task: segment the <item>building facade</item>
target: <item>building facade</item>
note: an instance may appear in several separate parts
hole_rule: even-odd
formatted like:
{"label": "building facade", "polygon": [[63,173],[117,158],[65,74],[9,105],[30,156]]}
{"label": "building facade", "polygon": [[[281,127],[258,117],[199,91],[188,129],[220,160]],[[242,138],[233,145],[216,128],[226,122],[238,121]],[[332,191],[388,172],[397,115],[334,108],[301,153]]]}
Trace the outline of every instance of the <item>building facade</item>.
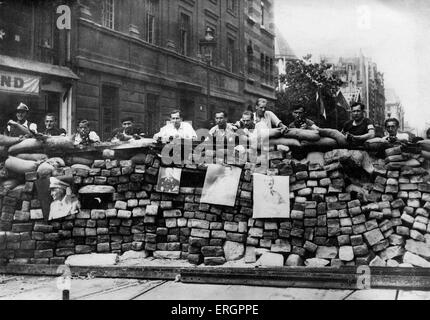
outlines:
{"label": "building facade", "polygon": [[55,114],[59,120],[60,125],[70,132],[73,106],[73,92],[78,76],[71,70],[70,41],[70,32],[66,29],[62,30],[56,27],[56,21],[59,16],[55,9],[62,3],[56,0],[51,2],[18,0],[0,2],[0,104],[3,112],[0,118],[0,130],[4,130],[6,124],[9,119],[14,119],[16,107],[22,102],[30,108],[29,119],[37,124],[40,132],[43,126],[44,115],[49,112]]}
{"label": "building facade", "polygon": [[[60,119],[60,125],[69,131],[73,131],[78,121],[85,118],[103,139],[108,139],[112,130],[120,125],[121,118],[131,116],[144,127],[148,136],[152,136],[167,121],[172,110],[181,109],[185,121],[190,121],[195,128],[207,127],[216,110],[225,110],[232,121],[238,119],[243,111],[259,96],[274,100],[274,44],[273,1],[207,0],[82,0],[34,2],[21,0],[2,2],[0,13],[0,70],[37,76],[39,86],[38,90],[21,97],[14,93],[0,94],[0,103],[7,106],[8,112],[12,114],[19,102],[27,103],[32,110],[32,114],[39,123],[46,112],[55,112]],[[65,31],[56,29],[57,7],[65,2],[71,7],[71,28]],[[208,56],[202,42],[208,29],[213,33],[215,44],[207,61]],[[24,19],[14,19],[19,13],[25,15]],[[9,79],[9,73],[1,75]]]}
{"label": "building facade", "polygon": [[278,75],[278,81],[276,85],[276,91],[285,91],[285,84],[281,84],[280,77],[281,75],[286,74],[286,70],[287,62],[291,60],[297,60],[297,57],[280,31],[276,30],[275,49],[275,58],[277,67]]}
{"label": "building facade", "polygon": [[244,69],[245,76],[244,93],[245,102],[248,107],[253,106],[258,97],[263,97],[271,101],[275,101],[275,77],[277,74],[275,56],[275,35],[274,12],[274,0],[245,0],[245,5],[244,9],[245,17],[245,22],[244,33],[245,31],[244,51],[246,55],[246,63]]}
{"label": "building facade", "polygon": [[386,102],[385,103],[385,116],[387,119],[390,118],[395,118],[399,121],[400,125],[399,130],[404,130],[405,128],[405,120],[404,115],[405,115],[403,106],[401,101],[394,90],[395,89],[387,88],[385,91]]}
{"label": "building facade", "polygon": [[[203,127],[207,119],[211,118],[216,109],[226,110],[233,118],[244,108],[244,70],[242,45],[244,32],[243,2],[235,0],[224,1],[218,0],[203,1],[187,0],[147,0],[143,1],[121,0],[82,0],[77,10],[75,25],[76,32],[74,61],[80,80],[76,89],[77,115],[83,114],[96,124],[104,139],[124,116],[134,116],[136,120],[144,126],[148,135],[152,136],[169,117],[169,112],[175,109],[181,109],[185,121],[191,122],[195,128]],[[204,38],[207,27],[213,31],[216,43],[212,56],[212,64],[208,67],[204,60],[204,55],[199,45],[199,41]],[[207,83],[208,72],[210,81],[209,105],[207,105],[208,88]]]}
{"label": "building facade", "polygon": [[385,100],[384,75],[379,71],[376,64],[371,59],[366,57],[361,53],[355,57],[341,57],[336,61],[332,58],[330,62],[333,64],[333,72],[345,83],[341,89],[343,94],[349,103],[360,102],[366,106],[366,116],[370,118],[374,123],[378,135],[383,135],[385,116]]}

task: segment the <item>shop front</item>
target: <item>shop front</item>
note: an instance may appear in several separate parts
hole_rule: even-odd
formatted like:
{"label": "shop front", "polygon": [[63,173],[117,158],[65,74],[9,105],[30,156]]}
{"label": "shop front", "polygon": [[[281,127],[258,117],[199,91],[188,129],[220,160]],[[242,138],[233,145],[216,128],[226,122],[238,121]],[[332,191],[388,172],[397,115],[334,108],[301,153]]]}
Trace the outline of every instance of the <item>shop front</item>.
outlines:
{"label": "shop front", "polygon": [[58,120],[59,126],[67,130],[70,134],[72,130],[72,113],[73,105],[72,100],[74,81],[80,79],[69,68],[18,58],[0,55],[0,106],[1,110],[0,119],[0,133],[4,132],[7,122],[11,119],[15,119],[16,108],[21,102],[27,105],[30,110],[28,118],[30,121],[36,123],[40,132],[44,127],[44,116],[48,113],[52,113],[56,115]]}

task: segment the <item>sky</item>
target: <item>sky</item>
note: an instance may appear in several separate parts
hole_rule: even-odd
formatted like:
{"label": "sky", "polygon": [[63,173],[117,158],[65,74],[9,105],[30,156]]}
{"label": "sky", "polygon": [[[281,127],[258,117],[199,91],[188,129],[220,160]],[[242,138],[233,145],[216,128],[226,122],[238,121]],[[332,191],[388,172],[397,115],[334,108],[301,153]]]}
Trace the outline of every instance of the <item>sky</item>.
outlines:
{"label": "sky", "polygon": [[298,58],[310,53],[315,57],[315,62],[320,55],[345,56],[356,56],[362,50],[363,54],[377,64],[378,70],[384,74],[385,88],[393,88],[401,100],[405,110],[405,118],[411,128],[416,128],[419,136],[426,127],[430,127],[430,1],[423,0],[275,0],[275,24]]}

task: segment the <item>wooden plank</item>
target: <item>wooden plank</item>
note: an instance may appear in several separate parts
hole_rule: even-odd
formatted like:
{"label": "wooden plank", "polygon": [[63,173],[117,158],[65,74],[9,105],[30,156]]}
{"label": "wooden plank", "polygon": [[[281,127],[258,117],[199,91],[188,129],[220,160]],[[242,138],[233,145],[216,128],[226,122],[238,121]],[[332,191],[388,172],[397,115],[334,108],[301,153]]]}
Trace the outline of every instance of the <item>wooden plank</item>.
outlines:
{"label": "wooden plank", "polygon": [[[133,266],[129,267],[109,266],[92,267],[74,266],[69,268],[74,276],[85,276],[89,274],[95,277],[108,278],[121,278],[144,279],[174,280],[178,274],[180,274],[184,267],[137,267]],[[58,266],[54,265],[34,265],[29,264],[25,265],[12,265],[0,266],[0,273],[6,274],[25,275],[35,275],[39,276],[43,275],[50,276],[58,276],[61,272],[57,272]]]}

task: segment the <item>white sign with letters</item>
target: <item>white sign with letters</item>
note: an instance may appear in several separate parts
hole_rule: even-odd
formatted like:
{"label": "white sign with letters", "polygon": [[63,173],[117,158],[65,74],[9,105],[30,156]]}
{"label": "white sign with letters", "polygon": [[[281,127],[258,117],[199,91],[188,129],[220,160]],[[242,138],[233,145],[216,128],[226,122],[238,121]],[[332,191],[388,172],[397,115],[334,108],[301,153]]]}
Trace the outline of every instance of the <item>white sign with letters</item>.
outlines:
{"label": "white sign with letters", "polygon": [[0,91],[15,93],[26,94],[39,94],[40,77],[35,76],[31,75],[18,74],[4,71],[0,71]]}

